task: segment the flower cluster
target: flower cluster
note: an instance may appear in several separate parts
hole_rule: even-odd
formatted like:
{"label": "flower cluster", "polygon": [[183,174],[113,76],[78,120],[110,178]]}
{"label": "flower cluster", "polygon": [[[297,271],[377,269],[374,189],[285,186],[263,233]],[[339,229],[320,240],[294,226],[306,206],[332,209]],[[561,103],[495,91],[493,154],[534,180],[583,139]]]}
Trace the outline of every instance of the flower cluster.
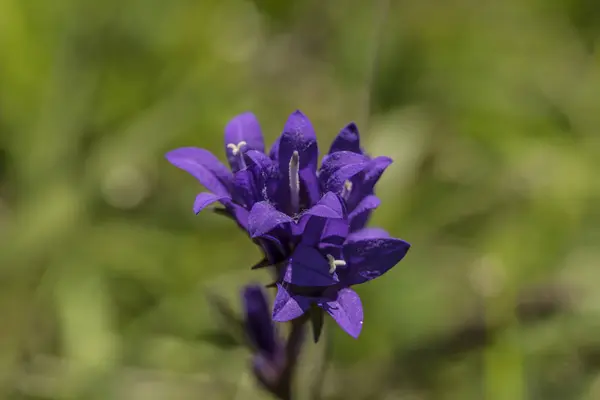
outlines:
{"label": "flower cluster", "polygon": [[167,153],[167,161],[191,174],[210,192],[199,193],[193,207],[195,214],[217,201],[223,206],[222,212],[234,219],[263,250],[266,258],[257,266],[274,265],[277,291],[272,317],[274,321],[284,322],[293,320],[314,309],[325,310],[350,336],[358,337],[362,328],[363,310],[359,296],[351,287],[382,275],[402,259],[410,247],[406,241],[390,237],[383,229],[365,227],[371,214],[380,203],[374,192],[375,185],[392,161],[389,157],[371,157],[363,151],[357,126],[352,122],[340,131],[319,166],[319,151],[315,131],[309,119],[299,110],[289,116],[282,133],[267,154],[260,125],[254,114],[248,112],[236,116],[225,126],[225,148],[230,170],[207,150],[193,147],[180,148]]}

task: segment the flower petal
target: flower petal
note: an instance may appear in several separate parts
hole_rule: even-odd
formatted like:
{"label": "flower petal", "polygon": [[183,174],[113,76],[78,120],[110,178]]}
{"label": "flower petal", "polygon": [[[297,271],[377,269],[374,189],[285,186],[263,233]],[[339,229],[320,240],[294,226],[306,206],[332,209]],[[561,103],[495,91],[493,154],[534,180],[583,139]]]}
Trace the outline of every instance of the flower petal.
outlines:
{"label": "flower petal", "polygon": [[300,195],[301,204],[303,208],[307,208],[312,206],[317,203],[320,197],[320,186],[318,177],[316,171],[316,165],[313,169],[312,167],[299,170],[299,177],[302,184]]}
{"label": "flower petal", "polygon": [[197,195],[194,204],[193,209],[195,214],[197,214],[201,211],[206,207],[216,202],[220,201],[224,199],[229,199],[229,196],[220,196],[210,193],[206,192],[202,192]]}
{"label": "flower petal", "polygon": [[261,169],[267,169],[273,167],[274,163],[267,155],[262,152],[255,150],[247,150],[244,154],[246,162],[249,166],[254,165],[258,166]]}
{"label": "flower petal", "polygon": [[237,222],[237,223],[245,232],[248,228],[248,223],[249,211],[234,202],[229,198],[223,198],[220,202],[224,205],[228,215]]}
{"label": "flower petal", "polygon": [[238,115],[231,119],[227,124],[225,128],[225,145],[230,144],[234,144],[236,145],[243,141],[246,142],[246,148],[259,151],[264,153],[265,146],[261,128],[258,120],[254,114],[250,112],[246,112]]}
{"label": "flower petal", "polygon": [[265,154],[255,150],[248,150],[244,155],[248,171],[252,174],[253,178],[256,197],[253,201],[268,201],[277,203],[277,199],[276,196],[278,192],[279,180],[279,173],[277,164],[273,161]]}
{"label": "flower petal", "polygon": [[320,305],[325,311],[329,313],[342,329],[354,338],[358,338],[362,329],[364,317],[362,304],[359,295],[353,290],[349,288],[344,288],[338,291],[337,300],[327,302]]}
{"label": "flower petal", "polygon": [[275,330],[272,320],[266,295],[264,291],[260,285],[247,285],[243,291],[243,299],[245,314],[245,329],[248,337],[258,351],[273,355],[277,348],[277,342]]}
{"label": "flower petal", "polygon": [[295,236],[301,236],[301,242],[308,246],[318,247],[320,249],[326,249],[331,246],[336,246],[341,247],[345,241],[349,231],[349,224],[347,219],[343,218],[328,218],[312,217],[314,218],[302,219],[293,227]]}
{"label": "flower petal", "polygon": [[361,189],[367,194],[372,194],[375,186],[378,181],[389,165],[393,163],[392,159],[384,156],[380,156],[375,158],[369,162],[369,165],[365,171],[365,177]]}
{"label": "flower petal", "polygon": [[282,235],[278,235],[267,234],[262,236],[259,238],[255,239],[258,245],[262,248],[269,265],[276,265],[285,261],[289,256],[289,252],[286,248],[285,244],[281,240],[285,241],[288,239],[286,235],[280,236]]}
{"label": "flower petal", "polygon": [[326,218],[344,218],[345,214],[345,208],[342,201],[339,196],[332,192],[328,192],[320,199],[318,203],[306,211],[303,215],[303,217],[310,217],[312,216]]}
{"label": "flower petal", "polygon": [[251,171],[247,169],[243,169],[236,172],[233,179],[234,188],[233,193],[233,198],[235,202],[249,209],[259,200],[254,177]]}
{"label": "flower petal", "polygon": [[349,286],[366,282],[382,275],[403,259],[410,247],[410,244],[400,239],[392,238],[372,238],[355,241],[346,242],[343,248],[343,252],[347,267],[340,279],[345,284]]}
{"label": "flower petal", "polygon": [[232,176],[230,171],[211,153],[207,150],[193,147],[186,147],[173,150],[167,153],[166,157],[169,162],[175,166],[191,174],[204,186],[210,191],[217,195],[226,196],[230,194],[232,183]]}
{"label": "flower petal", "polygon": [[353,211],[349,214],[348,218],[351,220],[364,213],[369,212],[378,207],[381,203],[379,198],[374,195],[369,195],[364,198],[361,201]]}
{"label": "flower petal", "polygon": [[368,157],[363,155],[347,151],[340,151],[329,155],[323,162],[319,174],[319,180],[321,187],[324,192],[333,192],[337,194],[341,193],[344,187],[345,182],[368,167],[369,163]]}
{"label": "flower petal", "polygon": [[279,170],[281,174],[282,181],[281,188],[283,192],[282,197],[286,198],[290,198],[290,161],[294,152],[298,152],[299,160],[299,177],[302,184],[302,195],[309,206],[317,202],[319,195],[319,186],[316,173],[318,161],[318,148],[316,136],[314,129],[310,121],[303,113],[298,110],[290,115],[284,127],[279,143],[278,156]]}
{"label": "flower petal", "polygon": [[372,211],[380,205],[380,200],[374,195],[368,195],[361,200],[356,207],[348,216],[350,223],[351,231],[355,231],[364,228],[368,221],[371,215]]}
{"label": "flower petal", "polygon": [[390,236],[388,232],[381,228],[371,227],[367,227],[349,234],[346,240],[347,243],[362,240],[370,239],[374,239],[389,238]]}
{"label": "flower petal", "polygon": [[310,307],[310,300],[301,296],[291,296],[289,292],[281,285],[277,284],[278,289],[274,304],[273,313],[273,320],[277,322],[286,322],[302,316]]}
{"label": "flower petal", "polygon": [[344,151],[348,151],[356,153],[361,154],[363,153],[360,146],[360,137],[359,133],[358,128],[354,122],[351,122],[345,127],[340,131],[332,143],[331,148],[330,146],[329,155],[335,152]]}
{"label": "flower petal", "polygon": [[342,235],[341,243],[345,240],[349,228],[348,221],[346,217],[346,208],[341,198],[336,194],[329,192],[324,195],[318,203],[306,211],[302,215],[298,223],[293,226],[294,235],[302,237],[302,242],[309,246],[316,246],[325,238],[336,235]]}
{"label": "flower petal", "polygon": [[[261,128],[256,116],[250,112],[246,112],[236,116],[228,122],[225,128],[225,148],[227,157],[233,171],[241,169],[240,157],[244,156],[242,151],[253,150],[264,152],[265,146]],[[242,142],[246,144],[239,146]],[[236,151],[234,151],[233,146],[235,146]]]}
{"label": "flower petal", "polygon": [[[303,213],[298,222],[293,228],[295,235],[302,236],[303,242],[312,245],[316,245],[320,240],[324,233],[326,226],[328,226],[328,221],[333,220],[343,219],[346,215],[345,205],[339,196],[331,192],[327,192],[318,203]],[[348,223],[344,221],[345,225]]]}
{"label": "flower petal", "polygon": [[280,138],[279,151],[280,160],[282,157],[287,164],[294,150],[298,151],[302,155],[306,155],[300,159],[301,166],[312,165],[316,168],[318,161],[318,151],[316,134],[312,125],[307,116],[303,114],[300,110],[295,110],[288,118],[284,127],[283,132]]}
{"label": "flower petal", "polygon": [[257,238],[266,234],[279,227],[285,227],[293,222],[292,218],[281,212],[276,210],[273,206],[266,202],[258,202],[253,206],[248,218],[248,232],[252,238]]}
{"label": "flower petal", "polygon": [[271,147],[269,154],[269,156],[273,161],[277,161],[279,156],[279,149],[281,138],[281,136],[279,136],[276,140]]}
{"label": "flower petal", "polygon": [[300,286],[310,287],[319,286],[319,287],[332,285],[338,282],[337,275],[334,271],[333,275],[329,273],[329,264],[326,258],[317,250],[313,247],[305,245],[301,243],[294,251],[285,272],[283,280],[288,283]]}

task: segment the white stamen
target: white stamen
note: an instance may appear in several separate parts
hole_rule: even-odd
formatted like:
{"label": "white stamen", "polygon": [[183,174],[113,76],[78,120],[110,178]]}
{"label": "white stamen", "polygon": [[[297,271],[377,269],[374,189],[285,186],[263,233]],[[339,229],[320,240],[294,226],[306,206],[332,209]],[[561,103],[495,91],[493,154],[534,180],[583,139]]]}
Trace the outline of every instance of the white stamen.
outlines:
{"label": "white stamen", "polygon": [[332,255],[328,254],[326,255],[330,268],[328,273],[332,274],[336,271],[337,267],[344,267],[348,264],[343,260],[336,260]]}
{"label": "white stamen", "polygon": [[299,169],[299,155],[298,151],[294,151],[290,160],[289,167],[289,173],[290,193],[291,197],[292,211],[295,213],[299,212],[300,200],[300,192]]}
{"label": "white stamen", "polygon": [[351,181],[347,180],[344,182],[344,186],[342,191],[341,196],[344,200],[348,200],[348,196],[349,197],[352,190],[353,185]]}
{"label": "white stamen", "polygon": [[244,141],[240,141],[237,145],[233,143],[229,143],[226,147],[231,150],[233,156],[238,156],[239,154],[240,163],[240,167],[245,170],[246,166],[243,154],[241,152],[242,148],[246,146],[248,144]]}

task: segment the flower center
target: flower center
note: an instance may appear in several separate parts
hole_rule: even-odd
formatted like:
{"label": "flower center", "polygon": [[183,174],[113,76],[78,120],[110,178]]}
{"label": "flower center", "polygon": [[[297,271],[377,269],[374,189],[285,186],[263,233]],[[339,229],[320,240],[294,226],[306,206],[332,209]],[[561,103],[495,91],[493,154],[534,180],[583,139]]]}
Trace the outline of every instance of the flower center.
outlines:
{"label": "flower center", "polygon": [[242,152],[242,148],[247,146],[247,143],[244,141],[240,141],[240,142],[236,144],[232,143],[227,144],[227,148],[231,150],[233,156],[239,156],[240,161],[240,165],[242,169],[246,168],[246,165],[243,156]]}
{"label": "flower center", "polygon": [[336,260],[332,255],[328,254],[326,255],[329,265],[329,273],[332,274],[336,271],[337,267],[344,267],[348,264],[343,260]]}
{"label": "flower center", "polygon": [[351,193],[353,185],[351,181],[347,180],[344,182],[344,186],[342,191],[341,196],[344,200],[348,201],[348,199]]}
{"label": "flower center", "polygon": [[290,160],[289,167],[289,177],[290,191],[292,210],[294,214],[299,212],[300,200],[300,191],[299,168],[299,155],[298,151],[294,151]]}

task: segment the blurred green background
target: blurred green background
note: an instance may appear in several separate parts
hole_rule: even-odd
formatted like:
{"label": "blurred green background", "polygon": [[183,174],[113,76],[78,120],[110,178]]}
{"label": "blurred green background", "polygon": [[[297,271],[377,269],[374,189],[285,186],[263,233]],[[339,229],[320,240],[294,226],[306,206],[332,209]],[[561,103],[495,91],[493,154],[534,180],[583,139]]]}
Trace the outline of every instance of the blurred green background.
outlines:
{"label": "blurred green background", "polygon": [[230,221],[209,212],[193,215],[193,197],[202,189],[192,177],[167,163],[163,153],[179,146],[205,147],[224,159],[222,132],[228,119],[248,109],[258,115],[269,144],[279,133],[289,113],[299,107],[312,118],[324,152],[337,131],[352,119],[358,123],[368,153],[396,159],[377,187],[383,203],[371,222],[414,244],[407,258],[384,278],[358,288],[365,306],[365,326],[360,340],[354,341],[328,320],[328,368],[320,366],[323,348],[308,349],[297,389],[310,399],[309,388],[322,384],[323,399],[445,400],[600,399],[600,179],[600,51],[600,5],[592,0],[413,1],[141,0],[0,0],[0,399],[265,399],[247,371],[249,353],[228,340],[206,302],[206,290],[216,290],[239,308],[238,287],[248,282],[267,282],[267,274],[247,271],[261,254]]}

